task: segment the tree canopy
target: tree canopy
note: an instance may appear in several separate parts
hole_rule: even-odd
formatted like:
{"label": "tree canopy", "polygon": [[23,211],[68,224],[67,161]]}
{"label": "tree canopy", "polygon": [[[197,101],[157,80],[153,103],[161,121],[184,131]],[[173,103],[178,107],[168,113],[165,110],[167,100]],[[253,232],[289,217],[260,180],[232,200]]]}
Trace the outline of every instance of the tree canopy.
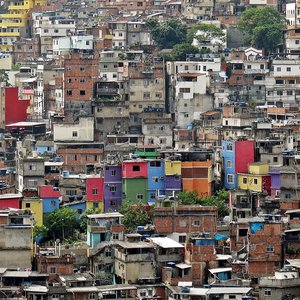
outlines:
{"label": "tree canopy", "polygon": [[218,213],[218,217],[221,218],[229,214],[228,204],[229,202],[229,192],[224,190],[219,190],[215,195],[204,198],[200,198],[197,193],[196,191],[183,191],[177,194],[177,199],[180,204],[185,205],[193,205],[212,206],[216,206],[217,208]]}
{"label": "tree canopy", "polygon": [[45,221],[45,225],[48,229],[48,237],[54,239],[54,240],[58,238],[62,239],[62,240],[73,237],[75,229],[79,229],[79,221],[77,218],[77,213],[76,211],[66,207],[67,208],[61,208],[56,210],[48,215],[47,216]]}
{"label": "tree canopy", "polygon": [[241,18],[238,23],[238,28],[240,29],[247,35],[246,42],[255,47],[265,49],[266,53],[269,53],[275,50],[276,47],[282,42],[283,36],[282,30],[286,28],[286,22],[283,15],[279,12],[273,7],[269,6],[258,8],[251,8],[246,10],[242,13]]}
{"label": "tree canopy", "polygon": [[173,19],[166,21],[168,22],[160,23],[155,19],[151,18],[146,22],[146,26],[150,29],[151,35],[154,41],[160,49],[172,49],[174,45],[179,44],[185,43],[187,40],[187,26],[179,20]]}
{"label": "tree canopy", "polygon": [[133,204],[129,201],[124,201],[126,202],[123,202],[119,209],[119,213],[123,214],[122,223],[124,224],[125,228],[125,232],[130,233],[130,232],[134,232],[136,230],[137,226],[143,226],[150,222],[151,222],[151,218],[150,207],[141,202],[137,203],[138,204]]}
{"label": "tree canopy", "polygon": [[201,44],[209,42],[215,43],[217,45],[224,43],[225,39],[225,34],[223,30],[219,27],[213,24],[208,24],[200,23],[202,24],[198,24],[191,28],[188,32],[188,39],[191,43],[195,39],[197,40],[199,44]]}

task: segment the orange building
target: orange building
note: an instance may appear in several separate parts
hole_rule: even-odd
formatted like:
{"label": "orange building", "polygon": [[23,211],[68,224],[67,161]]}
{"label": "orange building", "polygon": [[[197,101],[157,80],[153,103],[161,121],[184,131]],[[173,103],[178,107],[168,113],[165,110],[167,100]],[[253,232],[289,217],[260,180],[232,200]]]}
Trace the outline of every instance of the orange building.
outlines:
{"label": "orange building", "polygon": [[200,197],[207,197],[212,195],[213,191],[213,164],[211,159],[206,161],[196,161],[182,162],[182,178],[183,190],[188,191],[196,191]]}

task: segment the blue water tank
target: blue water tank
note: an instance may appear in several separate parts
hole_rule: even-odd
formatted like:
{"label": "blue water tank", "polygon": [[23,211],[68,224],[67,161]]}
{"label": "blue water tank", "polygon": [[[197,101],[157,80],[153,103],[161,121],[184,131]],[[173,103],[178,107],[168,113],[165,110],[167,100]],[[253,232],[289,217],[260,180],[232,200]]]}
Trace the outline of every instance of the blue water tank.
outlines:
{"label": "blue water tank", "polygon": [[69,175],[69,171],[63,171],[62,173],[63,177],[68,177]]}

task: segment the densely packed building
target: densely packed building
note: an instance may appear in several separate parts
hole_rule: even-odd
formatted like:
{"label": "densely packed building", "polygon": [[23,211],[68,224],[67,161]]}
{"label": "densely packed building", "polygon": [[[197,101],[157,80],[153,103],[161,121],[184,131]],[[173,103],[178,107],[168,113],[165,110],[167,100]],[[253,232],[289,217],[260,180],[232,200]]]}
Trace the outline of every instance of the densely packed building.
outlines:
{"label": "densely packed building", "polygon": [[[199,0],[167,1],[76,1],[13,0],[0,3],[0,299],[133,299],[194,300],[239,299],[243,300],[266,299],[292,300],[300,298],[300,197],[300,120],[299,116],[300,86],[299,2]],[[271,6],[285,17],[287,25],[282,31],[283,42],[271,53],[242,42],[243,36],[237,25],[244,10]],[[191,42],[195,48],[186,47],[182,54],[178,48],[159,47],[151,22],[167,26],[174,18],[189,30],[198,28]],[[53,214],[64,210],[74,212],[76,221],[81,220],[80,231],[71,233],[81,242],[75,243],[67,239],[71,224],[60,215],[54,221]],[[147,224],[135,224],[134,228],[127,228],[129,208],[146,212]],[[226,39],[203,37],[203,28],[212,28]],[[50,225],[57,229],[47,241],[41,240],[43,230],[49,230]],[[198,198],[184,202],[181,197],[194,194]],[[227,195],[220,209],[220,194]],[[127,204],[127,211],[119,212]]]}

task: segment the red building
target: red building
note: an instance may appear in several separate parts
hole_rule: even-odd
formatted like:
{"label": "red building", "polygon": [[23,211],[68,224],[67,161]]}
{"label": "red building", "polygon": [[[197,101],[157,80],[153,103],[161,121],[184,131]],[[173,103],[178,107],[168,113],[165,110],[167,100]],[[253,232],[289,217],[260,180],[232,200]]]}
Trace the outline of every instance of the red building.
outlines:
{"label": "red building", "polygon": [[19,209],[20,207],[20,203],[22,195],[23,194],[15,194],[11,193],[13,194],[4,194],[0,195],[0,209],[12,208]]}
{"label": "red building", "polygon": [[248,173],[248,166],[249,164],[254,162],[254,140],[236,140],[235,143],[235,172],[238,173]]}
{"label": "red building", "polygon": [[123,161],[122,164],[122,178],[147,178],[148,176],[148,162],[146,161],[132,160],[134,161]]}
{"label": "red building", "polygon": [[39,186],[39,194],[40,198],[59,198],[61,195],[59,189],[55,188],[51,185],[42,185],[44,186]]}
{"label": "red building", "polygon": [[0,125],[3,129],[7,125],[13,123],[25,121],[27,120],[27,109],[30,104],[30,100],[25,100],[19,99],[19,93],[17,87],[0,87]]}
{"label": "red building", "polygon": [[87,177],[86,182],[86,201],[87,209],[97,209],[102,212],[104,211],[104,178],[102,177]]}

